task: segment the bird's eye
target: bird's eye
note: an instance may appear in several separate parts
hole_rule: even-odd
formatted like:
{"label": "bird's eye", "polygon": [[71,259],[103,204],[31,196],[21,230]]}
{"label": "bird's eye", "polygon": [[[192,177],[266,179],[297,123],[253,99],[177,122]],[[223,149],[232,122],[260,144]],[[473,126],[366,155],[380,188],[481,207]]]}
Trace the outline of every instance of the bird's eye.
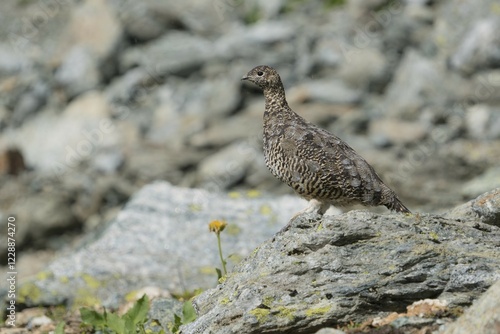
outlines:
{"label": "bird's eye", "polygon": [[262,71],[258,71],[257,74],[258,76],[262,76],[263,74],[263,72]]}

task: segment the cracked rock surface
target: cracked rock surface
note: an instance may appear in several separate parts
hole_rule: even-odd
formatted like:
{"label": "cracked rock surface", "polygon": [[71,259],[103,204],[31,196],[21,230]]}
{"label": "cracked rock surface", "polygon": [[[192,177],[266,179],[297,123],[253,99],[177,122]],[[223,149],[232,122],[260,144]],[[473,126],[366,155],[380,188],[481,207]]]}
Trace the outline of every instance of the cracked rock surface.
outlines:
{"label": "cracked rock surface", "polygon": [[447,218],[436,215],[423,215],[377,214],[360,211],[352,211],[338,216],[325,216],[319,219],[313,215],[303,215],[290,222],[289,229],[266,241],[228,275],[225,282],[195,298],[193,303],[200,317],[194,322],[181,328],[183,333],[313,333],[324,327],[366,320],[367,317],[402,310],[412,302],[426,298],[445,299],[450,308],[468,305],[496,281],[500,279],[500,229],[473,219],[466,220]]}

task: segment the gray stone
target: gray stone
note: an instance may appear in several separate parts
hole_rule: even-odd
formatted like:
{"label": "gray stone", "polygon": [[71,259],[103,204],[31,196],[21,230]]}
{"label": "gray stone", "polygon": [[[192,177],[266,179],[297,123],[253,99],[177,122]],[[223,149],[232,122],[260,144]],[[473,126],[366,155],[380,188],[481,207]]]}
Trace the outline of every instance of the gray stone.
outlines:
{"label": "gray stone", "polygon": [[[461,47],[463,51],[472,51],[471,47],[479,45],[489,48],[482,40],[476,42],[470,41],[468,46],[464,44],[468,38],[465,36],[470,36],[475,27],[480,27],[482,23],[488,20],[494,19],[495,15],[491,13],[498,4],[497,0],[484,0],[479,7],[475,2],[465,0],[452,0],[441,3],[436,9],[434,27],[432,33],[434,41],[438,49],[438,53],[441,59],[445,60],[458,55],[457,52]],[[464,60],[474,59],[474,55],[470,54]],[[482,36],[481,30],[476,33],[478,37]]]}
{"label": "gray stone", "polygon": [[193,135],[189,140],[189,144],[197,148],[210,147],[220,147],[228,145],[236,141],[248,139],[248,138],[258,136],[260,137],[262,132],[262,121],[263,107],[260,102],[259,104],[240,115],[235,116],[222,119],[206,129]]}
{"label": "gray stone", "polygon": [[39,81],[35,81],[28,87],[26,87],[26,91],[21,94],[12,114],[11,119],[12,125],[16,127],[21,125],[27,118],[35,114],[40,108],[44,106],[47,101],[50,90],[48,84],[39,79]]}
{"label": "gray stone", "polygon": [[241,1],[245,6],[246,13],[247,15],[256,10],[256,6],[259,10],[259,13],[264,20],[274,18],[279,15],[287,1],[281,0],[252,0],[250,1],[244,1],[246,2]]}
{"label": "gray stone", "polygon": [[412,327],[416,326],[419,327],[427,325],[431,325],[435,323],[435,319],[431,318],[413,317],[408,317],[404,316],[398,318],[391,323],[391,326],[397,328],[407,328],[411,326]]}
{"label": "gray stone", "polygon": [[482,222],[488,224],[495,225],[500,227],[500,187],[493,190],[482,195],[478,197],[471,203],[471,207],[474,212],[480,217]]}
{"label": "gray stone", "polygon": [[500,280],[493,285],[482,295],[480,299],[476,300],[472,306],[457,320],[453,323],[445,327],[443,334],[468,334],[472,333],[491,334],[497,334],[500,330]]}
{"label": "gray stone", "polygon": [[369,132],[371,136],[385,137],[390,142],[394,144],[406,144],[410,143],[414,144],[424,139],[427,133],[426,128],[419,123],[411,122],[387,118],[374,120],[369,124]]}
{"label": "gray stone", "polygon": [[206,108],[206,112],[210,114],[211,118],[228,116],[236,110],[241,101],[240,88],[241,87],[239,82],[231,77],[227,78],[220,78],[214,78],[208,81],[202,86]]}
{"label": "gray stone", "polygon": [[269,44],[288,40],[292,38],[295,34],[294,27],[290,22],[284,21],[262,21],[248,28],[244,37],[245,42],[261,44]]}
{"label": "gray stone", "polygon": [[0,45],[0,75],[5,76],[14,74],[26,69],[30,67],[32,63],[26,56],[20,52],[16,52],[14,48],[6,43],[2,42]]}
{"label": "gray stone", "polygon": [[148,314],[148,318],[153,320],[148,322],[151,327],[151,322],[155,321],[159,322],[162,328],[159,328],[156,332],[153,327],[152,329],[155,334],[162,329],[164,330],[168,328],[170,324],[173,324],[175,315],[182,317],[183,303],[175,299],[166,299],[164,298],[160,299],[155,299],[151,301],[150,309]]}
{"label": "gray stone", "polygon": [[316,332],[316,334],[345,334],[345,332],[343,331],[331,328],[324,328]]}
{"label": "gray stone", "polygon": [[303,83],[293,89],[301,90],[301,94],[309,100],[319,102],[323,102],[335,104],[353,104],[361,101],[362,94],[362,90],[348,87],[343,81],[334,79],[321,79]]}
{"label": "gray stone", "polygon": [[263,160],[260,148],[255,141],[249,140],[236,142],[222,149],[218,152],[208,157],[200,162],[198,174],[198,184],[207,189],[218,191],[227,189],[243,179],[250,165],[257,159]]}
{"label": "gray stone", "polygon": [[55,78],[57,82],[67,93],[70,98],[97,87],[96,86],[100,83],[101,78],[98,66],[97,59],[93,56],[89,50],[82,46],[74,46],[67,54],[61,65],[57,70],[55,74]]}
{"label": "gray stone", "polygon": [[492,167],[484,172],[484,173],[468,181],[463,184],[461,194],[466,198],[473,198],[494,188],[500,187],[500,167]]}
{"label": "gray stone", "polygon": [[30,305],[57,305],[63,303],[78,305],[99,304],[116,307],[128,293],[146,286],[154,286],[179,294],[199,288],[212,287],[218,279],[214,269],[221,267],[217,249],[216,235],[208,231],[208,223],[215,219],[225,219],[229,225],[221,236],[224,256],[228,258],[228,269],[241,259],[249,255],[258,244],[270,237],[284,224],[291,213],[306,205],[303,200],[286,196],[275,199],[265,198],[248,198],[212,193],[202,190],[179,188],[164,182],[159,182],[145,187],[133,197],[126,207],[96,240],[89,240],[78,250],[69,254],[63,254],[38,275],[39,279],[31,280],[19,286],[18,301]]}
{"label": "gray stone", "polygon": [[19,248],[28,244],[32,247],[38,247],[49,244],[47,237],[60,231],[77,227],[79,224],[72,210],[71,206],[72,198],[67,193],[48,190],[28,195],[15,201],[8,212],[16,217],[16,221],[19,222],[16,226],[16,243]]}
{"label": "gray stone", "polygon": [[[93,91],[81,95],[69,104],[62,113],[47,111],[38,114],[18,129],[7,131],[4,138],[10,142],[15,142],[22,152],[28,165],[41,172],[62,175],[69,169],[75,169],[81,161],[92,159],[97,152],[118,146],[120,139],[120,130],[110,118],[110,111],[107,102],[101,93]],[[44,142],[41,146],[37,144]]]}
{"label": "gray stone", "polygon": [[438,298],[446,300],[451,307],[467,304],[500,278],[500,255],[496,250],[500,243],[500,230],[497,226],[484,229],[474,221],[463,222],[432,215],[409,216],[393,214],[380,215],[367,212],[353,211],[337,216],[325,216],[319,220],[313,215],[304,215],[292,220],[288,229],[262,244],[252,255],[236,266],[221,285],[194,298],[194,304],[199,316],[195,322],[182,327],[182,333],[238,333],[287,332],[310,332],[321,326],[363,321],[381,311],[391,312],[404,309],[414,301],[424,298]]}
{"label": "gray stone", "polygon": [[169,1],[154,1],[134,2],[126,0],[114,0],[110,2],[117,13],[124,30],[130,38],[134,40],[145,41],[151,40],[158,37],[167,29],[172,27],[179,22],[175,12],[171,8]]}
{"label": "gray stone", "polygon": [[72,52],[73,47],[77,46],[85,48],[98,62],[101,66],[106,61],[113,57],[118,48],[121,44],[124,36],[122,24],[118,19],[117,14],[110,2],[101,0],[90,0],[81,3],[77,3],[71,11],[70,20],[67,25],[63,27],[65,34],[64,38],[57,41],[59,45],[55,48],[58,52],[55,58],[59,57],[66,58],[68,52]]}
{"label": "gray stone", "polygon": [[[424,57],[414,50],[409,50],[405,55],[401,61],[393,79],[387,88],[387,93],[385,98],[387,111],[392,115],[397,115],[410,116],[415,119],[420,111],[427,103],[438,103],[447,95],[444,86],[443,69],[431,59]],[[424,100],[422,96],[426,97]]]}
{"label": "gray stone", "polygon": [[109,101],[113,103],[126,105],[146,97],[151,90],[150,85],[153,85],[159,81],[159,79],[154,72],[151,73],[144,68],[133,68],[129,70],[121,76],[115,78],[105,89],[105,94]]}
{"label": "gray stone", "polygon": [[[284,59],[291,60],[294,55],[294,48],[293,43],[286,45],[279,45],[280,42],[285,42],[291,40],[294,36],[295,32],[294,25],[284,20],[278,21],[262,21],[248,27],[239,25],[235,25],[228,34],[221,36],[214,44],[214,49],[218,57],[224,59],[231,60],[237,57],[242,57],[253,60],[257,56],[261,56],[260,63],[274,63],[269,61],[268,57]],[[269,51],[276,51],[272,53]]]}
{"label": "gray stone", "polygon": [[490,68],[497,68],[500,64],[500,37],[498,33],[500,29],[500,18],[493,16],[488,18],[477,20],[464,37],[457,50],[450,58],[449,63],[451,67],[465,74],[471,74],[478,70]]}
{"label": "gray stone", "polygon": [[477,104],[467,109],[465,117],[465,125],[469,134],[472,138],[489,140],[500,138],[500,109],[492,107],[486,104]]}
{"label": "gray stone", "polygon": [[388,65],[387,60],[381,52],[373,48],[367,48],[361,49],[349,53],[342,63],[339,68],[338,76],[351,87],[366,89],[377,82],[383,81],[387,81],[386,77],[388,73],[386,69]]}
{"label": "gray stone", "polygon": [[482,223],[500,226],[500,210],[498,209],[500,206],[499,202],[500,196],[500,188],[497,188],[481,195],[474,199],[456,207],[446,213],[445,216],[450,218],[459,219],[477,219],[479,218]]}
{"label": "gray stone", "polygon": [[187,74],[197,70],[205,63],[214,58],[214,48],[208,39],[180,31],[172,31],[167,34],[144,45],[130,48],[123,53],[120,58],[120,65],[123,70],[126,70],[136,66],[141,66],[146,69],[153,67],[153,72],[159,75],[176,74]]}

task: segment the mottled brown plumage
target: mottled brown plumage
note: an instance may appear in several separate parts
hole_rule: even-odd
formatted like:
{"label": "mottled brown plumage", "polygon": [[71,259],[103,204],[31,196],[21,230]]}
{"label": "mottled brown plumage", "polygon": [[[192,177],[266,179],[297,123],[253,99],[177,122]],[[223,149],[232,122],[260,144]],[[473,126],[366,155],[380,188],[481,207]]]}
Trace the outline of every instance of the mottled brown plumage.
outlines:
{"label": "mottled brown plumage", "polygon": [[264,152],[266,164],[271,171],[276,177],[290,186],[300,195],[311,202],[311,206],[303,211],[310,212],[315,211],[322,215],[332,205],[342,206],[360,204],[367,206],[374,206],[383,205],[394,211],[406,213],[411,213],[398,198],[394,191],[384,184],[373,168],[346,143],[336,136],[313,124],[308,122],[292,110],[286,101],[284,88],[278,73],[273,68],[264,65],[256,67],[241,79],[250,81],[262,88],[265,98],[264,127]]}

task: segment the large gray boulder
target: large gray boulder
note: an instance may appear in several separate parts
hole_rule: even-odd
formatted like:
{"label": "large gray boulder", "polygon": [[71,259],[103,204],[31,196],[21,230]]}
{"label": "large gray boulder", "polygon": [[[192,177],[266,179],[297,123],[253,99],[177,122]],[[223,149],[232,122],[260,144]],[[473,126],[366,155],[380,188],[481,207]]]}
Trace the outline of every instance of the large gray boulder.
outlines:
{"label": "large gray boulder", "polygon": [[200,288],[205,289],[213,287],[217,282],[216,268],[221,268],[217,247],[217,240],[214,233],[209,232],[208,225],[211,220],[226,220],[228,226],[221,236],[224,255],[227,259],[229,271],[239,261],[250,254],[260,243],[269,238],[286,223],[291,213],[306,206],[306,202],[296,197],[286,196],[272,199],[264,197],[256,192],[212,193],[202,190],[175,187],[163,181],[146,186],[133,197],[127,205],[100,235],[88,238],[87,242],[76,251],[58,258],[34,279],[19,285],[18,302],[28,305],[57,305],[64,304],[76,306],[101,304],[107,307],[116,307],[122,303],[127,295],[145,287],[156,287],[178,295]]}
{"label": "large gray boulder", "polygon": [[498,281],[484,293],[484,295],[479,299],[454,323],[446,327],[446,328],[443,334],[468,334],[472,333],[491,334],[496,334],[500,332],[500,281]]}
{"label": "large gray boulder", "polygon": [[364,211],[352,211],[342,215],[319,218],[312,215],[302,215],[291,221],[288,230],[279,233],[261,245],[244,261],[236,266],[221,285],[196,297],[193,302],[198,314],[198,320],[181,328],[183,333],[313,333],[320,328],[353,322],[358,323],[377,315],[403,311],[408,305],[425,298],[445,300],[449,308],[468,305],[490,286],[500,279],[500,228],[482,223],[478,218],[463,219],[424,214],[407,215],[395,214],[376,214]]}

